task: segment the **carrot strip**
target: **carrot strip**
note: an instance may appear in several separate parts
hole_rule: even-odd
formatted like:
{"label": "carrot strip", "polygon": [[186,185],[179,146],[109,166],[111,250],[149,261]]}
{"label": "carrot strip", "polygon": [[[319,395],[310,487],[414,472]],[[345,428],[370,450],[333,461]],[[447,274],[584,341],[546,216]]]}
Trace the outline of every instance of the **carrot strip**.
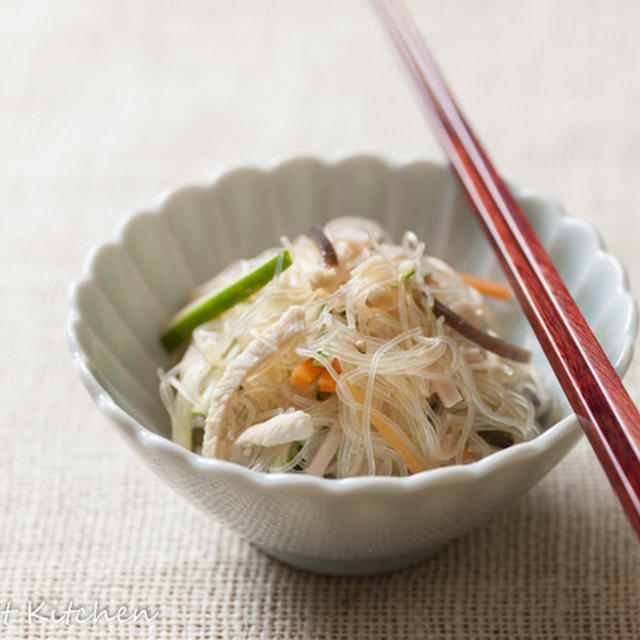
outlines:
{"label": "carrot strip", "polygon": [[468,447],[465,446],[462,457],[462,464],[466,464],[477,461],[477,457],[469,451]]}
{"label": "carrot strip", "polygon": [[324,371],[322,367],[313,363],[313,358],[309,358],[294,368],[290,376],[291,383],[303,389],[309,387],[322,373]]}
{"label": "carrot strip", "polygon": [[[324,392],[329,392],[334,393],[336,390],[336,385],[335,381],[326,368],[324,368],[318,380],[318,390]],[[336,372],[336,373],[340,374],[341,370],[337,360],[333,359],[332,366]]]}
{"label": "carrot strip", "polygon": [[[418,473],[427,469],[424,465],[411,450],[399,437],[392,428],[392,427],[376,414],[372,413],[371,418],[371,422],[387,442],[400,456],[411,473]],[[346,382],[346,385],[356,401],[362,405],[364,402],[364,395],[350,383]]]}
{"label": "carrot strip", "polygon": [[470,274],[462,273],[458,274],[464,283],[475,288],[481,293],[488,296],[497,298],[507,300],[511,297],[511,289],[505,284]]}

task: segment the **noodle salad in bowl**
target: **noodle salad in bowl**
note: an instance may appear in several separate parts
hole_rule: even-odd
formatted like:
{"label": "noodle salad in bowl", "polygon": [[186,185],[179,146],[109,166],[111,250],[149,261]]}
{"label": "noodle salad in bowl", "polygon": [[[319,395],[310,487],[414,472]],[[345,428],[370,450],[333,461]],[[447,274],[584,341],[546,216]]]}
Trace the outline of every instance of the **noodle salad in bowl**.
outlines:
{"label": "noodle salad in bowl", "polygon": [[161,374],[160,394],[171,418],[173,441],[203,455],[237,463],[258,471],[306,473],[331,479],[367,475],[403,476],[439,467],[472,462],[541,433],[540,421],[549,411],[550,401],[527,351],[495,336],[491,314],[482,294],[507,298],[510,294],[505,285],[459,273],[443,261],[425,253],[425,245],[412,231],[404,232],[400,244],[394,244],[378,224],[365,218],[337,218],[298,237],[293,243],[282,237],[282,249],[270,249],[254,259],[237,261],[194,292],[192,303],[173,317],[161,339],[169,351],[189,341],[175,365]]}

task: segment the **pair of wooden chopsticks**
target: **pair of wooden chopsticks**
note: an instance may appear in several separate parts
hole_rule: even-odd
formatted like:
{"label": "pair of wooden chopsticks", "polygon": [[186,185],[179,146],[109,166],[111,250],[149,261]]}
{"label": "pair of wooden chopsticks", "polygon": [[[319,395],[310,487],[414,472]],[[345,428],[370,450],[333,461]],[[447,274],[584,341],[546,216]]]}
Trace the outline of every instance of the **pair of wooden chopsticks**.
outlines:
{"label": "pair of wooden chopsticks", "polygon": [[485,232],[523,310],[580,423],[610,480],[627,515],[636,531],[640,536],[640,415],[515,200],[495,169],[461,113],[403,4],[398,0],[372,0],[411,78],[427,116]]}

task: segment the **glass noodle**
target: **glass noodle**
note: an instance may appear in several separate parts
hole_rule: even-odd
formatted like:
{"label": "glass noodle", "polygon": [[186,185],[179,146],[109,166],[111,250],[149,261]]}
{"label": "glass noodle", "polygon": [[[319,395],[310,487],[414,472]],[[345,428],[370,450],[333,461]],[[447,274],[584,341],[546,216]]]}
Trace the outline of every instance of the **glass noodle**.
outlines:
{"label": "glass noodle", "polygon": [[[485,333],[492,328],[491,315],[479,291],[467,285],[453,267],[425,253],[425,247],[412,232],[405,233],[399,245],[392,244],[378,225],[366,219],[343,218],[330,221],[321,233],[334,251],[337,265],[327,263],[328,250],[318,233],[282,243],[292,257],[291,267],[275,276],[264,288],[212,320],[196,328],[179,361],[169,371],[161,372],[160,395],[171,417],[173,439],[189,449],[265,472],[306,472],[336,479],[361,475],[403,475],[440,466],[473,462],[501,448],[536,436],[550,400],[531,364],[513,361],[474,342],[433,307],[435,299],[463,323]],[[252,260],[236,262],[196,292],[196,296],[228,286],[278,252],[275,248]]]}

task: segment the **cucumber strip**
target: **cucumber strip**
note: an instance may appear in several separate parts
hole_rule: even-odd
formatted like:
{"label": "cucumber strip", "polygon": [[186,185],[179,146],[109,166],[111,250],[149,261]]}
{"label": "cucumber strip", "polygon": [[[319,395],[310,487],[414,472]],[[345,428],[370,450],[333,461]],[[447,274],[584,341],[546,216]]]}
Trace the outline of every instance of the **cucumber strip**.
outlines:
{"label": "cucumber strip", "polygon": [[181,310],[173,317],[160,339],[162,344],[167,351],[172,351],[189,338],[196,327],[220,315],[262,288],[278,274],[286,269],[293,263],[288,250],[284,250],[239,280],[219,291],[207,294],[194,301]]}

